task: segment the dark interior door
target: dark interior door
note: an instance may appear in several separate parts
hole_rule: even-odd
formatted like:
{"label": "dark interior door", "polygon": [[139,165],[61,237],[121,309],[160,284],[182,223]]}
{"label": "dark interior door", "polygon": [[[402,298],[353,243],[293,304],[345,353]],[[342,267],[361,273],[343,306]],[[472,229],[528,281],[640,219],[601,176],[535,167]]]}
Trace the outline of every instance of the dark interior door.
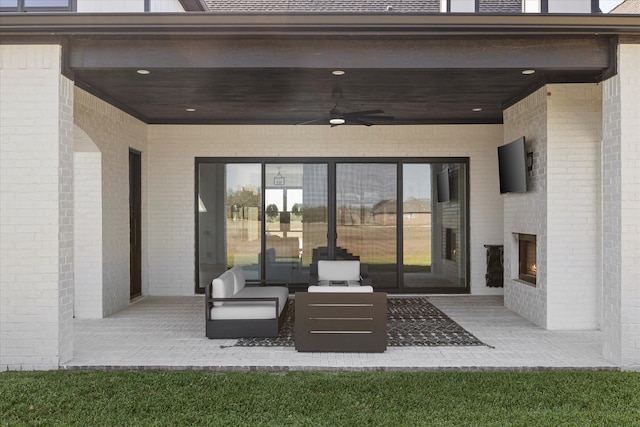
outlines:
{"label": "dark interior door", "polygon": [[130,231],[130,298],[132,299],[141,295],[141,288],[142,284],[141,275],[141,154],[133,150],[130,150],[129,157],[129,171]]}

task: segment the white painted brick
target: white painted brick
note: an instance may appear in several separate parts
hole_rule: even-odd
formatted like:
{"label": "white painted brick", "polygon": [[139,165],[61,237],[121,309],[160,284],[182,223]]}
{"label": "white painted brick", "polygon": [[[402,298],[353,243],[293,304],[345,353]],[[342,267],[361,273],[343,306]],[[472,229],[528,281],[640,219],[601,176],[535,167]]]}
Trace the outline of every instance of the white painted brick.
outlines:
{"label": "white painted brick", "polygon": [[[95,151],[76,151],[74,159],[74,177],[75,181],[74,206],[76,220],[74,225],[75,242],[75,291],[74,310],[76,318],[101,318],[103,313],[102,306],[103,302],[102,287],[102,201],[101,156],[94,144]],[[83,145],[77,140],[87,136],[79,128],[76,132],[75,145]],[[91,142],[84,141],[84,145]]]}
{"label": "white painted brick", "polygon": [[601,259],[600,234],[601,213],[600,164],[602,129],[602,105],[601,86],[593,84],[573,84],[569,85],[548,85],[547,188],[547,231],[548,235],[547,252],[548,302],[547,329],[595,329],[600,327],[601,287]]}
{"label": "white painted brick", "polygon": [[[130,147],[142,153],[142,169],[143,203],[142,207],[143,263],[143,294],[147,294],[148,284],[147,211],[146,166],[147,126],[138,120],[80,89],[75,88],[74,118],[77,129],[76,150],[84,155],[94,154],[93,162],[100,160],[100,171],[85,171],[92,175],[91,194],[94,199],[81,199],[86,206],[82,219],[87,222],[80,224],[86,234],[81,236],[85,248],[90,248],[92,255],[100,258],[100,265],[90,264],[91,258],[82,260],[76,271],[83,279],[79,284],[81,293],[80,300],[76,302],[76,312],[83,317],[101,317],[110,315],[128,306],[130,301],[129,254],[129,166],[128,159]],[[90,301],[96,290],[100,288],[100,313],[95,301]],[[93,203],[102,207],[99,215],[88,211]],[[101,277],[95,277],[97,267],[101,270]],[[99,233],[101,237],[94,239],[90,237]],[[99,186],[95,180],[100,180]]]}
{"label": "white painted brick", "polygon": [[[529,193],[505,196],[505,240],[510,239],[511,249],[505,252],[506,273],[505,305],[537,324],[550,329],[596,329],[600,323],[601,290],[600,269],[600,215],[601,197],[600,190],[601,91],[599,86],[587,84],[549,85],[505,111],[505,143],[524,135],[527,140],[527,150],[534,152],[534,170],[530,174]],[[517,242],[513,233],[536,234],[538,240],[537,285],[533,287],[517,280]]]}
{"label": "white painted brick", "polygon": [[619,74],[604,82],[604,104],[603,190],[604,194],[603,259],[603,304],[604,356],[622,365],[640,365],[640,288],[638,280],[640,273],[640,200],[640,151],[638,147],[640,143],[640,83],[637,77],[637,71],[640,67],[640,44],[636,43],[622,43],[619,47]]}
{"label": "white painted brick", "polygon": [[148,170],[149,183],[150,293],[156,295],[192,295],[195,287],[194,268],[195,263],[194,172],[195,157],[335,157],[354,156],[371,157],[382,156],[403,157],[470,157],[470,223],[471,293],[476,294],[503,293],[501,288],[488,288],[485,281],[486,263],[485,244],[500,244],[502,240],[502,200],[499,195],[498,184],[496,147],[502,142],[502,125],[481,126],[467,125],[463,126],[394,126],[371,128],[356,126],[337,128],[322,127],[260,126],[150,126]]}
{"label": "white painted brick", "polygon": [[[547,292],[547,237],[546,233],[547,209],[546,187],[547,183],[547,89],[543,87],[528,97],[504,111],[504,144],[525,135],[527,151],[534,152],[533,171],[529,172],[528,182],[529,192],[522,194],[508,194],[503,196],[504,204],[505,284],[505,306],[542,327],[547,327],[547,313],[548,309]],[[516,280],[518,274],[517,263],[518,254],[517,241],[513,233],[533,234],[537,236],[537,287]]]}
{"label": "white painted brick", "polygon": [[[73,342],[71,321],[72,317],[70,292],[73,287],[73,258],[72,159],[71,154],[72,136],[70,107],[73,103],[72,83],[60,74],[60,47],[54,45],[40,46],[36,45],[20,46],[1,45],[0,50],[0,162],[0,203],[3,207],[0,216],[0,292],[0,334],[2,338],[0,349],[0,369],[57,368],[58,364],[70,359]],[[31,125],[23,121],[26,111],[31,111],[33,119]],[[35,122],[43,125],[34,127]]]}

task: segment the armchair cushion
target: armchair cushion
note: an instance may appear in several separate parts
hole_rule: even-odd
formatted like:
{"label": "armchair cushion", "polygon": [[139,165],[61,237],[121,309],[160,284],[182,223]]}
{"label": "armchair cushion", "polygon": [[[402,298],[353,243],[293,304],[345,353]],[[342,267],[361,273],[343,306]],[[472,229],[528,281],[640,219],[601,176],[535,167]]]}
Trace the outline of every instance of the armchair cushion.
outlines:
{"label": "armchair cushion", "polygon": [[[211,294],[212,298],[229,298],[234,295],[235,277],[231,270],[227,270],[217,278],[212,281],[212,290]],[[224,302],[219,301],[212,304],[217,307],[224,305]]]}
{"label": "armchair cushion", "polygon": [[[288,295],[288,289],[285,287],[257,287],[249,286],[244,288],[242,292],[231,297],[231,301],[227,301],[223,307],[215,307],[210,310],[212,320],[272,319],[277,319],[280,315],[286,306]],[[276,314],[276,299],[278,302],[278,311]],[[238,299],[238,301],[233,301],[233,299]]]}
{"label": "armchair cushion", "polygon": [[318,281],[332,280],[359,281],[360,279],[360,261],[354,260],[318,260]]}
{"label": "armchair cushion", "polygon": [[236,294],[243,290],[245,287],[245,278],[243,269],[240,267],[235,267],[230,270],[233,274],[234,280],[234,289],[233,293]]}

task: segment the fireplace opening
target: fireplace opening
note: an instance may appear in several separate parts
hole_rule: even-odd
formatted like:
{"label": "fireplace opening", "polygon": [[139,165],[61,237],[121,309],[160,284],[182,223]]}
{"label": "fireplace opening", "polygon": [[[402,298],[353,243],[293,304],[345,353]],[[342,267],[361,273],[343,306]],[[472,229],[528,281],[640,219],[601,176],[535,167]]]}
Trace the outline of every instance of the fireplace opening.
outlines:
{"label": "fireplace opening", "polygon": [[535,285],[536,284],[537,270],[536,243],[536,235],[520,234],[518,235],[519,247],[519,273],[518,277],[519,279]]}

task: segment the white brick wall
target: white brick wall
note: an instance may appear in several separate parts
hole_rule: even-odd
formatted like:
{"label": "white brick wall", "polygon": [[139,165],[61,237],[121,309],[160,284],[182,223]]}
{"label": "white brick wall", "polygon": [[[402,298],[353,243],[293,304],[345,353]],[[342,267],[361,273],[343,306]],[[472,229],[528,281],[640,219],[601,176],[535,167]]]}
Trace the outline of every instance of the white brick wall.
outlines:
{"label": "white brick wall", "polygon": [[[534,152],[534,168],[529,177],[529,193],[505,195],[505,244],[505,305],[535,323],[549,329],[596,329],[600,323],[601,258],[600,253],[601,195],[600,190],[601,86],[589,84],[548,85],[504,112],[506,143],[524,135],[527,142],[527,151]],[[518,280],[518,243],[514,233],[533,234],[537,236],[537,283],[535,287]]]}
{"label": "white brick wall", "polygon": [[[547,327],[547,277],[546,262],[547,237],[546,230],[547,206],[546,194],[547,158],[547,88],[541,88],[533,94],[504,111],[504,142],[507,143],[525,135],[527,152],[534,152],[534,170],[529,174],[528,181],[529,192],[525,193],[504,195],[505,282],[505,306],[542,327]],[[537,286],[533,287],[525,282],[517,280],[518,272],[517,262],[518,258],[518,246],[514,233],[532,234],[537,236]]]}
{"label": "white brick wall", "polygon": [[103,313],[102,278],[103,265],[102,255],[102,174],[101,153],[86,134],[77,125],[74,134],[74,221],[75,279],[74,310],[76,318],[101,318]]}
{"label": "white brick wall", "polygon": [[621,263],[623,274],[621,286],[621,324],[622,350],[621,363],[626,366],[631,365],[640,366],[640,173],[640,77],[637,72],[640,68],[640,44],[636,38],[634,44],[621,43],[619,57],[621,92],[621,142],[622,146],[621,159],[622,164],[621,183],[622,188],[621,201]]}
{"label": "white brick wall", "polygon": [[547,158],[547,299],[547,329],[596,329],[600,327],[601,304],[601,180],[602,96],[601,85],[591,84],[547,85],[548,117]]}
{"label": "white brick wall", "polygon": [[454,157],[459,156],[470,157],[470,171],[471,289],[474,294],[501,293],[503,289],[487,288],[484,276],[486,269],[485,244],[502,243],[502,201],[499,195],[498,186],[496,147],[502,143],[502,125],[473,126],[382,126],[370,128],[362,126],[347,126],[335,128],[316,126],[150,126],[148,167],[149,174],[150,295],[190,295],[194,293],[195,248],[194,189],[194,157],[338,157],[342,156],[383,157]]}
{"label": "white brick wall", "polygon": [[640,79],[636,71],[640,68],[640,44],[623,43],[618,48],[619,74],[604,82],[603,112],[604,128],[603,157],[603,305],[604,356],[613,361],[625,365],[640,365],[640,244],[640,148]]}
{"label": "white brick wall", "polygon": [[622,275],[621,254],[621,169],[622,165],[621,152],[621,107],[620,76],[616,75],[603,83],[603,157],[602,161],[603,175],[603,318],[602,328],[605,336],[604,351],[604,356],[617,362],[621,361],[621,279]]}
{"label": "white brick wall", "polygon": [[143,264],[142,268],[143,294],[147,293],[148,286],[146,237],[147,233],[146,208],[146,155],[147,125],[80,89],[75,88],[75,123],[100,150],[102,163],[102,267],[102,316],[107,316],[128,306],[130,290],[129,267],[129,180],[128,165],[129,147],[142,152],[142,184],[143,202],[142,206],[143,226],[142,230],[143,240]]}
{"label": "white brick wall", "polygon": [[59,257],[59,281],[58,285],[59,297],[59,361],[64,362],[70,360],[73,355],[73,322],[74,290],[74,234],[73,187],[74,183],[73,170],[73,142],[74,128],[73,123],[74,85],[72,81],[59,74],[59,105],[58,109],[59,137],[58,201],[59,213],[58,225],[59,233]]}
{"label": "white brick wall", "polygon": [[22,46],[0,45],[0,187],[0,266],[0,369],[40,369],[57,368],[58,364],[69,359],[72,352],[73,261],[72,122],[73,100],[72,83],[61,75],[61,48],[55,45],[36,45]]}

